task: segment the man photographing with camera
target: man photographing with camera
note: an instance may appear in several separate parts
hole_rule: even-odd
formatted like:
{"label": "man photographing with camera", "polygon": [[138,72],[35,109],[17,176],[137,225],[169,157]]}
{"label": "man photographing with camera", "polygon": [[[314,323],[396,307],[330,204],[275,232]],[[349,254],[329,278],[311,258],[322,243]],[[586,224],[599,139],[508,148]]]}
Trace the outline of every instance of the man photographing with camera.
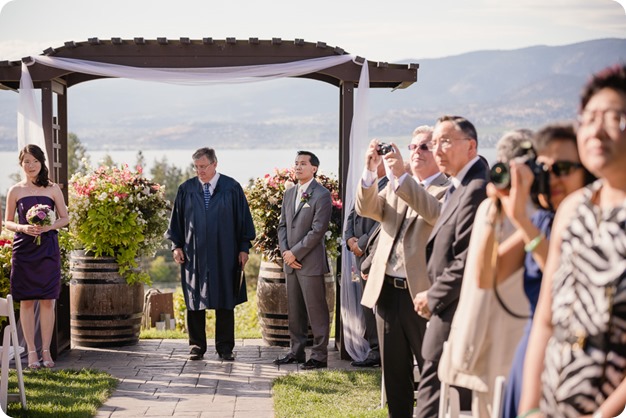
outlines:
{"label": "man photographing with camera", "polygon": [[[441,202],[449,183],[444,174],[440,173],[429,147],[432,134],[432,127],[422,126],[414,130],[412,140],[409,146],[412,177],[406,173],[403,159],[397,147],[392,144],[382,144],[377,140],[372,140],[365,156],[365,167],[355,204],[357,213],[381,223],[379,236],[361,303],[370,308],[376,307],[376,319],[380,342],[385,389],[390,417],[409,417],[413,416],[414,394],[413,364],[416,359],[420,369],[423,365],[421,353],[423,337],[426,329],[426,320],[417,315],[413,308],[412,297],[430,286],[426,272],[425,245],[440,212]],[[393,178],[380,193],[376,185],[376,169],[383,160]]]}

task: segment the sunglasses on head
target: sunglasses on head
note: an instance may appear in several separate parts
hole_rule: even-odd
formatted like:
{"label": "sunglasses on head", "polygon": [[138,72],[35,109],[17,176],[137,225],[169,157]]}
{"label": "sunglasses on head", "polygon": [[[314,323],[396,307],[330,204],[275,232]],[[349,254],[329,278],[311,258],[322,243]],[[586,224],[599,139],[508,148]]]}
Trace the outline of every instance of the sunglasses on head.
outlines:
{"label": "sunglasses on head", "polygon": [[555,176],[560,177],[569,175],[573,171],[583,167],[581,163],[568,161],[556,161],[549,167],[545,166],[549,169],[546,171],[552,172]]}
{"label": "sunglasses on head", "polygon": [[418,149],[422,151],[428,151],[429,149],[429,147],[427,143],[423,143],[419,144],[410,144],[408,145],[408,149],[412,151],[416,149]]}

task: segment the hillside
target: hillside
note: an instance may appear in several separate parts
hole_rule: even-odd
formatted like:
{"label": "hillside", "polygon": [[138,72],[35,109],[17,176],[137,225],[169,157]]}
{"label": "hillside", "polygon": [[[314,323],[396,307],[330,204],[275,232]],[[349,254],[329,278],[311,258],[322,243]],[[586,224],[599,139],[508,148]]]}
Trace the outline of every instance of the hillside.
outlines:
{"label": "hillside", "polygon": [[[117,80],[100,80],[76,86],[69,90],[69,123],[71,132],[75,132],[90,149],[120,149],[193,148],[208,144],[223,148],[252,148],[282,146],[337,146],[338,126],[338,91],[335,87],[310,80],[291,79],[252,84],[196,88]],[[626,39],[603,39],[562,46],[536,46],[513,50],[479,51],[437,59],[410,58],[404,62],[419,62],[418,82],[403,91],[372,90],[370,109],[370,135],[384,138],[407,138],[415,126],[433,122],[441,113],[463,114],[476,124],[481,144],[486,145],[496,140],[505,130],[520,127],[536,128],[548,122],[570,120],[575,116],[579,91],[590,74],[608,65],[626,61]],[[0,90],[0,150],[15,150],[15,110],[17,106],[17,93]]]}

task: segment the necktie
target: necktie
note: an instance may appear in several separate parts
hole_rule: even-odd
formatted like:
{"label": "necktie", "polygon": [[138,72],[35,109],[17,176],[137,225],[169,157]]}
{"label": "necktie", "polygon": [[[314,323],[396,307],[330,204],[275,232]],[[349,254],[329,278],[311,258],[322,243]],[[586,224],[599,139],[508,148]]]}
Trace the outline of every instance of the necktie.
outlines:
{"label": "necktie", "polygon": [[210,200],[211,200],[211,194],[209,188],[209,183],[205,183],[203,186],[204,192],[204,197],[205,209],[209,210],[208,209]]}
{"label": "necktie", "polygon": [[451,196],[454,192],[456,189],[454,185],[452,185],[447,191],[445,195],[444,200],[441,211],[443,212],[443,211],[447,205],[448,202]]}

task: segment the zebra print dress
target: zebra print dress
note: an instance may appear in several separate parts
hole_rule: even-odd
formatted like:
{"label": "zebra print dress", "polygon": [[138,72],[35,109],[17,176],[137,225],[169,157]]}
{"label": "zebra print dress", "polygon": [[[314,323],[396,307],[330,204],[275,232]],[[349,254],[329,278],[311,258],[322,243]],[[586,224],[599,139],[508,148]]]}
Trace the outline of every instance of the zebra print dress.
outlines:
{"label": "zebra print dress", "polygon": [[593,198],[603,185],[600,180],[586,188],[575,216],[563,235],[561,265],[554,275],[552,313],[553,336],[548,343],[542,380],[543,389],[541,409],[548,417],[574,417],[595,412],[599,406],[624,378],[626,371],[626,203],[605,212],[593,204]]}

